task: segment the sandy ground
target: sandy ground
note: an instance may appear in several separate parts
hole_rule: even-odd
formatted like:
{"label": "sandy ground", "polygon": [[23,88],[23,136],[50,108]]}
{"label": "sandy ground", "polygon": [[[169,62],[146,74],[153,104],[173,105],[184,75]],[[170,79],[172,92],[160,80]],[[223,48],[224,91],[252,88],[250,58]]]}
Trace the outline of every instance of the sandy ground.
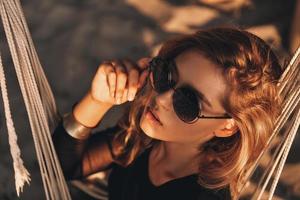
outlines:
{"label": "sandy ground", "polygon": [[[88,89],[92,77],[101,61],[114,58],[122,58],[126,57],[134,59],[155,54],[159,46],[166,38],[184,33],[189,33],[198,29],[220,25],[233,25],[247,29],[265,39],[275,50],[283,63],[290,58],[290,36],[291,23],[294,11],[295,1],[273,0],[255,1],[236,0],[229,2],[219,0],[217,5],[211,0],[164,0],[151,0],[147,1],[137,0],[104,0],[100,1],[94,0],[62,0],[58,1],[42,0],[23,0],[22,4],[35,45],[44,69],[54,93],[60,113],[64,113],[70,111],[72,104],[82,98]],[[20,95],[20,91],[7,49],[4,34],[1,28],[1,51],[6,69],[8,79],[10,98],[20,145],[25,164],[32,176],[31,185],[25,187],[20,199],[45,199],[34,148],[33,141],[28,124],[24,103]],[[298,135],[295,141],[278,187],[277,194],[280,199],[300,199],[300,159],[297,149],[299,150],[300,140]],[[0,112],[1,116],[0,123],[1,136],[0,143],[0,200],[17,199],[14,187],[14,175],[12,169],[12,162],[9,149],[2,105]],[[114,124],[121,115],[126,104],[111,109],[99,126],[98,131]],[[80,199],[89,199],[82,194]]]}

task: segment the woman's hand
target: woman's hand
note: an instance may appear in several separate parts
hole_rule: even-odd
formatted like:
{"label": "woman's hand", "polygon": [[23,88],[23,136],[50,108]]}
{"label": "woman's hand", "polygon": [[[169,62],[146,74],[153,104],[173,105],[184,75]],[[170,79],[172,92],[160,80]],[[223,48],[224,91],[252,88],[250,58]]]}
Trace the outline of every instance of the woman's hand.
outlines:
{"label": "woman's hand", "polygon": [[109,62],[104,62],[99,66],[95,75],[92,81],[91,88],[90,92],[92,97],[95,101],[113,105],[117,104],[121,104],[125,102],[134,100],[135,96],[137,92],[143,85],[148,75],[148,70],[149,62],[152,58],[141,58],[137,63],[135,63],[129,60],[116,60]]}

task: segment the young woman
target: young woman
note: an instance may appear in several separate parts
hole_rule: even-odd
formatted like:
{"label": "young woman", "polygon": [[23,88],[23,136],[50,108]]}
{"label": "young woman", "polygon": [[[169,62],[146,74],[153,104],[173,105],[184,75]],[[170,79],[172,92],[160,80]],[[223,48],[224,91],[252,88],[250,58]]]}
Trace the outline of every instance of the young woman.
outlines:
{"label": "young woman", "polygon": [[[116,200],[177,199],[193,200],[200,199],[236,199],[239,187],[246,169],[248,169],[264,147],[273,127],[275,118],[280,112],[280,100],[276,86],[282,70],[274,53],[264,41],[248,32],[231,28],[214,28],[171,39],[164,43],[157,56],[151,59],[143,58],[136,64],[127,60],[102,63],[94,77],[89,91],[83,99],[73,106],[72,112],[65,116],[54,132],[53,139],[65,176],[69,179],[80,178],[101,170],[112,169],[108,180],[109,199]],[[97,125],[107,111],[115,104],[121,104],[127,101],[132,101],[129,108],[116,126],[90,136],[91,129]]]}

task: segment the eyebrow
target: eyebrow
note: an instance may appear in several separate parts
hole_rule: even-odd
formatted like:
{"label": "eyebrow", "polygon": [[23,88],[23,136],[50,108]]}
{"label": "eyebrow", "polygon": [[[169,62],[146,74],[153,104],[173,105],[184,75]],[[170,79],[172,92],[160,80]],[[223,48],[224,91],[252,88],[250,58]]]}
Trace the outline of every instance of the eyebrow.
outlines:
{"label": "eyebrow", "polygon": [[[193,87],[192,85],[188,84],[187,85],[193,89],[196,93],[198,98],[199,98],[205,102],[208,106],[212,108],[212,105],[205,95],[200,91]],[[178,67],[175,61],[176,60],[173,60],[173,64],[175,65],[176,74],[178,75],[178,79],[180,77]]]}

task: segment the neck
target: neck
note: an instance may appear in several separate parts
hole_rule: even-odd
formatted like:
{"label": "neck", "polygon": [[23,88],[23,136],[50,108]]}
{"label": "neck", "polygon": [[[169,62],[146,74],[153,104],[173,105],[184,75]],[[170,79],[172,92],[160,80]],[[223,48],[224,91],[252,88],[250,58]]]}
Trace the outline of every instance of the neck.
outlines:
{"label": "neck", "polygon": [[153,155],[151,159],[156,169],[159,169],[160,173],[170,177],[179,177],[193,174],[198,172],[198,159],[199,151],[197,147],[186,144],[182,144],[170,142],[160,141],[154,149]]}

